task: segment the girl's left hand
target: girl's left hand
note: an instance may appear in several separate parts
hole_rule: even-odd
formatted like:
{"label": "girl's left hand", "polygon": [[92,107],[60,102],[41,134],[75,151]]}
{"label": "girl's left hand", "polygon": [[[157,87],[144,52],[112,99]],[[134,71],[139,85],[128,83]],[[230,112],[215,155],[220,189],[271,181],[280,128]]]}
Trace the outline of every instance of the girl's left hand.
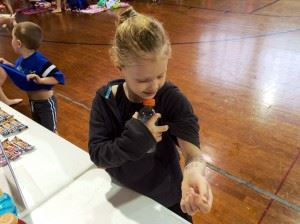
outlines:
{"label": "girl's left hand", "polygon": [[28,74],[26,77],[28,82],[29,81],[31,80],[37,84],[42,84],[41,81],[40,75],[39,77],[37,74],[31,73],[33,74]]}
{"label": "girl's left hand", "polygon": [[[157,113],[155,113],[149,120],[144,123],[145,125],[149,130],[152,134],[156,142],[160,142],[162,139],[162,134],[168,130],[169,129],[168,125],[157,126],[156,124],[158,119],[161,117],[161,114]],[[135,112],[135,113],[132,117],[136,119],[138,119],[138,112]]]}
{"label": "girl's left hand", "polygon": [[[185,168],[183,173],[182,190],[181,208],[183,212],[192,215],[199,211],[204,212],[202,213],[207,213],[211,210],[213,199],[211,188],[204,175],[200,171],[198,166],[191,166]],[[190,165],[196,165],[195,163]]]}

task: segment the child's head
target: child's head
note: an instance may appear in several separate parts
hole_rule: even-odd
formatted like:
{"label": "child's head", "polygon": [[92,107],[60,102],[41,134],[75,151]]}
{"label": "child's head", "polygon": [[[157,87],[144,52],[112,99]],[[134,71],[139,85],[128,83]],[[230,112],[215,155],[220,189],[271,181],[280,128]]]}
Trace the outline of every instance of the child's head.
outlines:
{"label": "child's head", "polygon": [[167,68],[168,60],[171,54],[171,49],[169,39],[161,23],[155,19],[138,13],[131,8],[130,8],[121,14],[115,36],[111,53],[114,64],[119,68],[126,81],[127,87],[136,98],[140,99],[150,98],[154,97],[159,88],[165,83],[166,72]]}
{"label": "child's head", "polygon": [[37,24],[30,22],[20,22],[14,26],[12,33],[12,45],[15,51],[18,52],[22,47],[31,50],[37,50],[39,47],[41,43],[42,39],[42,32],[41,28]]}

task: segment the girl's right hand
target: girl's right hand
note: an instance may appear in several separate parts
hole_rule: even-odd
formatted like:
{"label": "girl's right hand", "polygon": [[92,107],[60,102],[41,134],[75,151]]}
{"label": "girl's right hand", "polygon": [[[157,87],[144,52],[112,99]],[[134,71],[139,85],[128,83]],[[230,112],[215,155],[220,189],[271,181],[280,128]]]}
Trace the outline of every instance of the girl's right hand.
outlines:
{"label": "girl's right hand", "polygon": [[[156,142],[160,142],[162,139],[162,133],[167,131],[169,127],[168,125],[157,126],[156,124],[158,120],[161,116],[161,114],[157,113],[155,113],[148,121],[144,123],[145,125],[149,130],[152,134],[156,141]],[[137,111],[132,117],[137,119],[138,115]]]}

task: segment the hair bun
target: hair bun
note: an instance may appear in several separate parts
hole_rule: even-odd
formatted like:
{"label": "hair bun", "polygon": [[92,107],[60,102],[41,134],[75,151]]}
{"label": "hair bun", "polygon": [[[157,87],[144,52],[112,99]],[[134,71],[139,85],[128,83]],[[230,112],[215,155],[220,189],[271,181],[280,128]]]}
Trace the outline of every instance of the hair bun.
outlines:
{"label": "hair bun", "polygon": [[131,7],[128,8],[120,14],[119,21],[119,25],[121,24],[129,18],[137,16],[139,14]]}

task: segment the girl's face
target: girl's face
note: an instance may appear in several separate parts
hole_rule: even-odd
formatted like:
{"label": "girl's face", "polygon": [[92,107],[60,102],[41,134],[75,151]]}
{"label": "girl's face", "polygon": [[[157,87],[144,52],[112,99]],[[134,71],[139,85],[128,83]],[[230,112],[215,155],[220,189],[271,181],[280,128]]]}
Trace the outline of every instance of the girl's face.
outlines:
{"label": "girl's face", "polygon": [[126,81],[125,90],[129,99],[134,102],[141,102],[146,99],[154,98],[158,90],[164,85],[166,78],[166,74],[168,61],[168,57],[162,57],[164,58],[159,58],[155,60],[151,60],[139,59],[134,64],[123,67],[120,70]]}

